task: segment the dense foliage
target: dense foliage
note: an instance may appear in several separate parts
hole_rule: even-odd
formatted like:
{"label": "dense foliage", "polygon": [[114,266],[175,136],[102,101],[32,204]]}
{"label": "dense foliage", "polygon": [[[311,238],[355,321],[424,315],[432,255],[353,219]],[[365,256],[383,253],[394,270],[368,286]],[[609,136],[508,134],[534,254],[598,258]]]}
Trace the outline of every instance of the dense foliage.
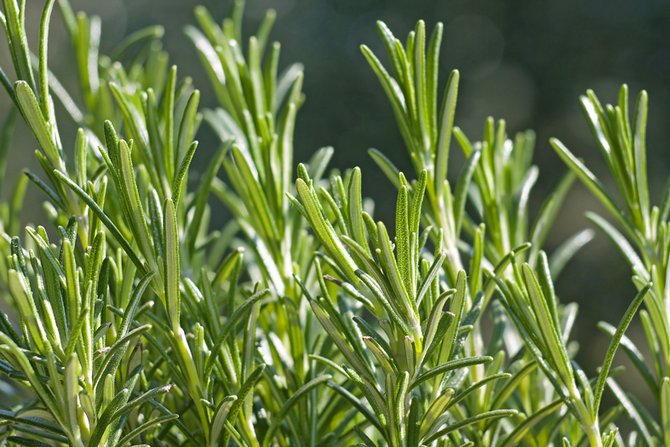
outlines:
{"label": "dense foliage", "polygon": [[[101,20],[73,11],[66,0],[56,3],[71,39],[80,91],[68,92],[48,69],[50,19],[57,0],[44,0],[36,53],[28,44],[25,1],[2,0],[2,23],[14,70],[0,69],[0,80],[14,106],[0,133],[0,178],[14,149],[10,138],[15,119],[23,119],[36,138],[41,173],[27,171],[13,188],[3,185],[0,207],[0,276],[6,313],[0,314],[0,366],[3,376],[0,440],[5,445],[125,446],[129,445],[258,446],[640,446],[670,445],[670,266],[670,194],[653,207],[648,192],[645,138],[648,98],[643,91],[631,108],[624,85],[617,105],[602,105],[592,91],[582,98],[583,109],[618,191],[614,194],[557,139],[552,144],[569,169],[535,216],[529,212],[529,198],[539,174],[533,163],[534,134],[529,131],[508,138],[504,121],[486,120],[481,141],[473,141],[454,125],[459,73],[453,70],[442,88],[438,71],[442,24],[429,32],[421,21],[403,43],[382,23],[378,23],[386,64],[365,45],[361,49],[388,98],[415,172],[401,174],[392,162],[393,154],[369,152],[397,193],[395,223],[375,222],[372,203],[363,196],[360,168],[327,174],[332,148],[319,149],[305,164],[293,161],[293,133],[302,97],[302,66],[280,64],[280,45],[268,40],[275,16],[270,10],[251,37],[242,36],[242,3],[219,25],[203,7],[195,10],[198,25],[186,29],[215,92],[219,108],[199,110],[199,91],[171,65],[161,45],[162,28],[154,26],[132,34],[108,56],[100,53]],[[542,248],[574,179],[579,179],[603,204],[612,221],[591,213],[590,219],[615,243],[631,266],[638,293],[617,325],[600,324],[612,340],[595,378],[577,365],[570,337],[577,306],[559,301],[553,283],[569,260],[592,236],[589,230],[575,234],[549,255]],[[624,351],[659,403],[649,410],[618,385],[613,364],[618,347]],[[28,185],[44,192],[44,226],[22,228],[20,215]],[[639,308],[652,361],[647,361],[625,333]],[[220,138],[220,148],[199,148],[195,138],[202,121]],[[79,128],[70,147],[63,147],[58,125],[71,119]],[[449,175],[451,144],[461,149],[466,160],[457,174]],[[208,159],[207,170],[196,178],[189,170],[196,151]],[[222,228],[214,227],[211,217],[223,207],[234,217]],[[611,391],[613,404],[603,407],[603,395]],[[631,430],[619,432],[623,419]]]}

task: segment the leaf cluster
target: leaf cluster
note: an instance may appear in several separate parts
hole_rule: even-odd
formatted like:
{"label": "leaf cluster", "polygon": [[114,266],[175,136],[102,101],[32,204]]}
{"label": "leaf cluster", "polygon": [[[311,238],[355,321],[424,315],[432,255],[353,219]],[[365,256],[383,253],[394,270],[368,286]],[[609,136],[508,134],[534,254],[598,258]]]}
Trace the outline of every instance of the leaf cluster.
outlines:
{"label": "leaf cluster", "polygon": [[[302,65],[280,63],[281,45],[269,39],[276,14],[270,10],[249,37],[243,31],[244,2],[237,0],[229,17],[218,23],[203,6],[195,9],[196,25],[185,28],[215,94],[216,108],[201,110],[199,90],[170,63],[161,43],[163,29],[155,25],[133,33],[108,54],[100,52],[101,20],[73,10],[66,0],[44,0],[35,53],[28,44],[25,1],[3,0],[0,17],[14,72],[0,66],[0,81],[14,107],[0,130],[0,180],[11,157],[13,123],[22,118],[35,138],[40,172],[26,171],[15,186],[0,185],[0,292],[7,311],[0,313],[0,372],[3,377],[0,440],[3,445],[90,446],[171,445],[435,447],[460,446],[653,446],[670,444],[670,326],[668,280],[670,193],[652,207],[646,169],[647,94],[640,93],[630,117],[627,87],[622,88],[617,105],[602,105],[590,90],[581,103],[616,190],[611,193],[594,173],[556,138],[550,142],[569,170],[534,214],[528,207],[540,171],[532,162],[536,135],[527,130],[509,138],[504,120],[486,119],[480,141],[474,141],[455,125],[459,72],[451,71],[443,87],[438,85],[442,23],[429,33],[421,20],[402,42],[382,21],[377,24],[387,61],[363,45],[361,50],[387,96],[415,172],[399,173],[390,156],[372,148],[370,155],[397,192],[393,222],[379,222],[362,190],[362,170],[327,171],[333,148],[321,148],[305,163],[295,163],[293,137],[304,98]],[[575,178],[581,181],[603,204],[614,223],[592,213],[587,217],[612,240],[630,266],[638,292],[617,325],[599,324],[611,340],[598,373],[592,378],[574,361],[576,346],[570,339],[578,308],[559,299],[554,284],[565,265],[593,237],[590,229],[575,234],[548,255],[543,247]],[[51,11],[57,7],[68,32],[78,81],[75,91],[67,91],[48,67]],[[617,384],[615,359],[621,347],[657,399],[657,415]],[[41,226],[23,226],[21,211],[28,186],[43,192],[45,219]],[[646,360],[625,333],[639,311],[652,359]],[[199,148],[197,136],[203,122],[218,136],[217,147]],[[63,147],[60,128],[68,120],[77,126],[73,147]],[[450,174],[452,139],[466,158],[456,175]],[[196,178],[191,163],[204,152],[208,167]],[[223,207],[233,218],[220,228],[211,217]],[[630,433],[619,432],[622,414],[634,421]],[[611,390],[616,403],[604,409],[606,391]]]}

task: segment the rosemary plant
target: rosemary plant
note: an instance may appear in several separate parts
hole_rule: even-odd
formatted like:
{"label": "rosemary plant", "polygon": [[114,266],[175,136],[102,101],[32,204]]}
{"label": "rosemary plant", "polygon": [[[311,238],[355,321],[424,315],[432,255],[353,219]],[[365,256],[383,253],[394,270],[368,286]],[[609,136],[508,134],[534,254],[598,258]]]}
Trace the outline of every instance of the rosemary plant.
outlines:
{"label": "rosemary plant", "polygon": [[[157,25],[132,33],[106,56],[100,50],[101,20],[73,10],[67,0],[44,0],[35,51],[28,44],[25,1],[3,0],[0,18],[11,58],[11,67],[0,67],[0,80],[12,107],[0,130],[0,181],[11,158],[13,124],[21,118],[35,137],[40,173],[27,170],[15,185],[0,185],[0,289],[4,311],[0,315],[0,369],[3,378],[0,435],[1,445],[78,446],[393,446],[653,446],[670,444],[670,316],[667,311],[670,193],[657,208],[649,206],[645,140],[647,96],[641,93],[631,120],[625,85],[616,106],[602,106],[590,91],[581,102],[619,190],[621,205],[581,161],[556,139],[551,142],[570,169],[533,217],[527,204],[539,172],[532,162],[535,135],[530,130],[508,138],[504,121],[486,120],[482,141],[471,141],[455,123],[459,73],[454,70],[439,87],[440,23],[429,37],[421,20],[403,44],[384,23],[377,24],[391,70],[364,45],[362,51],[388,97],[415,172],[400,173],[389,155],[373,149],[369,153],[397,191],[395,222],[378,222],[362,191],[362,170],[327,171],[333,148],[321,148],[305,164],[294,161],[293,137],[303,102],[301,65],[280,62],[280,44],[269,40],[276,13],[269,11],[251,37],[243,31],[244,2],[237,0],[229,17],[219,24],[204,7],[195,8],[196,25],[185,28],[216,96],[216,108],[201,110],[199,89],[171,63],[161,44],[163,29]],[[613,240],[631,266],[638,291],[618,325],[599,325],[612,339],[594,379],[574,361],[575,347],[569,340],[577,308],[558,299],[553,284],[564,266],[592,237],[590,229],[577,233],[548,256],[543,248],[551,227],[575,178],[580,179],[603,203],[616,224],[590,213],[589,218]],[[49,70],[49,27],[56,7],[68,32],[78,79],[77,91],[68,91]],[[653,416],[610,375],[620,345],[658,400],[659,415]],[[27,187],[37,187],[44,195],[44,224],[24,227],[21,212]],[[625,333],[642,303],[641,318],[653,360],[649,364]],[[452,138],[467,158],[458,176],[448,176]],[[203,122],[219,137],[218,147],[199,148],[196,138]],[[190,164],[201,151],[210,163],[197,179]],[[64,147],[60,125],[74,122],[73,147]],[[222,207],[233,216],[221,229],[211,222]],[[623,434],[617,427],[622,413],[632,418],[634,428]],[[603,394],[613,390],[616,404],[603,409]]]}

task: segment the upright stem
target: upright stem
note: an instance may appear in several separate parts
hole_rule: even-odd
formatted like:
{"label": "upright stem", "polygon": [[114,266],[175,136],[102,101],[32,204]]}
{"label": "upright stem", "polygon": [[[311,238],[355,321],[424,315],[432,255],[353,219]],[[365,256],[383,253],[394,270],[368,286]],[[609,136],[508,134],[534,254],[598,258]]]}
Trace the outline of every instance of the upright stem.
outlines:
{"label": "upright stem", "polygon": [[602,437],[600,431],[598,418],[597,414],[593,417],[592,413],[584,402],[582,397],[578,390],[573,386],[569,386],[569,391],[570,397],[577,409],[579,418],[588,438],[590,447],[602,447]]}
{"label": "upright stem", "polygon": [[596,421],[592,426],[587,429],[587,433],[589,441],[589,445],[592,447],[602,447],[602,440],[599,428]]}

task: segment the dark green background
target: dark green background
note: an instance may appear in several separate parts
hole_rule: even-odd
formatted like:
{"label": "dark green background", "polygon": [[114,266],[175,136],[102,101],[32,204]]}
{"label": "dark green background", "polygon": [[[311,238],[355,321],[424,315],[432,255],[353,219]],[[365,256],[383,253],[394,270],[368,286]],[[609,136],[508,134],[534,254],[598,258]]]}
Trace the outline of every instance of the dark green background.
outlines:
{"label": "dark green background", "polygon": [[[377,200],[377,218],[390,218],[395,192],[367,156],[367,148],[376,147],[409,172],[408,159],[385,97],[360,53],[359,44],[364,42],[380,53],[382,49],[374,27],[377,19],[385,20],[395,33],[404,37],[419,18],[425,19],[430,30],[438,20],[446,24],[441,65],[444,75],[452,68],[460,69],[462,77],[456,123],[476,140],[487,115],[505,119],[511,133],[531,127],[538,133],[536,159],[542,172],[535,193],[535,206],[566,169],[547,144],[549,136],[557,136],[604,175],[603,166],[578,105],[578,95],[592,87],[604,101],[614,101],[620,83],[627,82],[634,94],[643,87],[650,93],[649,158],[653,196],[657,202],[666,181],[669,155],[663,139],[670,116],[670,8],[666,1],[605,0],[501,1],[447,0],[435,1],[397,0],[250,0],[247,10],[248,24],[253,26],[269,6],[277,10],[278,18],[273,37],[283,44],[282,62],[304,62],[306,103],[299,113],[296,141],[296,160],[304,160],[317,148],[329,144],[336,148],[333,166],[344,169],[356,165],[363,167],[366,194]],[[563,301],[579,301],[580,313],[575,335],[581,342],[579,361],[589,368],[601,361],[608,341],[594,330],[597,320],[617,321],[634,294],[627,265],[600,233],[559,279],[558,290]],[[216,105],[191,44],[183,35],[183,26],[194,21],[192,11],[197,2],[188,0],[76,1],[72,6],[103,17],[103,50],[111,48],[127,33],[153,23],[166,25],[165,45],[183,75],[191,75],[203,93],[203,107]],[[581,185],[575,185],[550,240],[550,248],[575,231],[588,225],[582,214],[587,209],[601,210]],[[66,85],[74,81],[70,50],[57,12],[52,31],[51,66]],[[31,162],[35,141],[22,136],[14,140],[12,174]],[[203,130],[196,162],[202,167],[216,144],[208,132]],[[25,214],[28,222],[40,221],[39,193],[33,192]],[[222,18],[231,2],[204,2],[216,18]],[[637,322],[629,334],[635,341],[643,338]],[[3,45],[0,56],[3,68],[8,66],[7,52]],[[0,107],[3,116],[9,99],[1,94]],[[451,172],[458,170],[461,158],[454,156]],[[40,16],[36,8],[31,17],[32,23]],[[628,387],[640,381],[630,377]],[[41,2],[30,0],[34,7],[41,7]]]}

